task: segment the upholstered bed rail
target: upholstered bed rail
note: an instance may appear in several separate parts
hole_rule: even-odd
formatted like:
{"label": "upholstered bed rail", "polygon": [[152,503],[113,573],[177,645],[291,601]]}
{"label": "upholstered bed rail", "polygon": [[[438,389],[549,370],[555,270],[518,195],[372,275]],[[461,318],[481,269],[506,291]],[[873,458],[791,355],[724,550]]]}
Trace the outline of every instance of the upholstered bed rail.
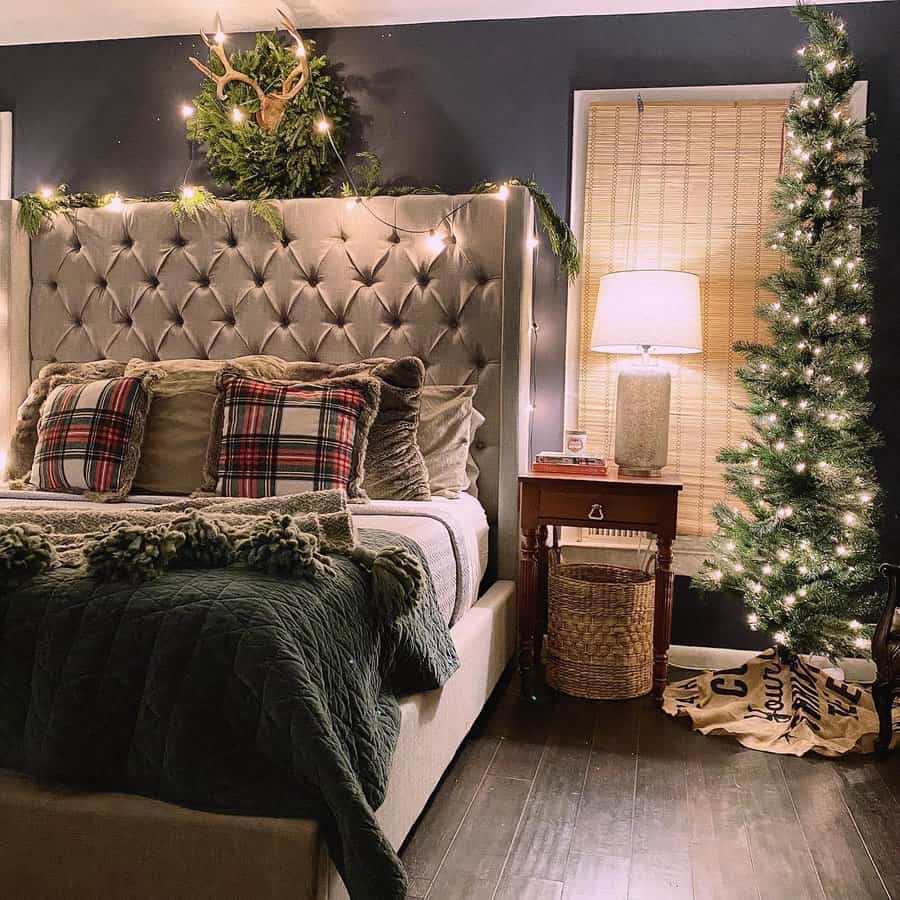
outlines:
{"label": "upholstered bed rail", "polygon": [[[490,518],[506,536],[515,534],[516,476],[529,451],[518,443],[518,416],[527,414],[528,354],[520,351],[530,317],[532,207],[526,190],[513,187],[508,196],[376,198],[366,202],[377,217],[340,199],[303,199],[277,202],[285,227],[280,235],[251,213],[247,202],[222,202],[220,214],[205,214],[200,222],[175,220],[170,204],[152,203],[59,215],[31,241],[15,224],[16,203],[0,202],[0,363],[4,368],[0,440],[6,448],[11,424],[32,376],[47,362],[102,359],[226,358],[266,352],[290,360],[349,362],[374,356],[418,356],[425,362],[429,384],[478,384],[475,405],[486,418],[472,451],[481,471],[478,491]],[[515,541],[506,540],[498,548],[499,573],[511,577],[516,555]],[[462,205],[437,231],[446,239],[442,248],[429,238],[428,228]]]}

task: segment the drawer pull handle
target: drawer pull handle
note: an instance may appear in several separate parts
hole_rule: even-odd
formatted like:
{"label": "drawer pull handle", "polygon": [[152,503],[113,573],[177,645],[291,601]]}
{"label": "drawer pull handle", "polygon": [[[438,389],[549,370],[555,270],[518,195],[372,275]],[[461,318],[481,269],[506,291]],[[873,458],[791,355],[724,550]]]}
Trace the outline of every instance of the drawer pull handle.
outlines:
{"label": "drawer pull handle", "polygon": [[602,521],[605,517],[603,506],[598,503],[593,503],[588,514],[589,519],[597,521]]}

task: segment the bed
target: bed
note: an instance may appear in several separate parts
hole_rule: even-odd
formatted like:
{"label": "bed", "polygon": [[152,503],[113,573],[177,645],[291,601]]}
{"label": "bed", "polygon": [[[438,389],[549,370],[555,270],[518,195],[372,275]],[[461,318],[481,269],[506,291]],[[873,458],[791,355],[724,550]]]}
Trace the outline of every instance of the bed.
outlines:
{"label": "bed", "polygon": [[[422,236],[399,232],[339,200],[297,200],[278,203],[285,225],[284,239],[275,236],[241,202],[224,203],[222,216],[177,225],[165,203],[80,212],[74,220],[58,216],[52,227],[30,242],[15,225],[15,203],[0,204],[0,361],[7,390],[0,398],[0,446],[6,446],[14,417],[32,376],[47,362],[101,359],[229,358],[249,353],[271,353],[287,359],[349,362],[374,356],[418,356],[425,364],[428,384],[478,384],[474,405],[486,419],[471,452],[479,468],[478,496],[416,503],[377,501],[353,509],[357,527],[393,531],[416,540],[430,562],[462,666],[441,690],[407,696],[401,701],[401,727],[385,801],[376,814],[385,836],[399,849],[489,695],[514,650],[517,476],[526,466],[528,448],[519,443],[517,422],[527,414],[528,353],[520,351],[530,322],[532,210],[526,190],[512,187],[508,196],[377,198],[370,203],[380,219],[422,229],[464,203],[448,222],[448,246],[435,258]],[[0,772],[0,881],[9,897],[286,897],[336,900],[346,895],[315,821],[206,813],[138,796],[92,792],[44,784],[10,771]],[[190,305],[198,283],[206,283],[212,302]],[[21,497],[3,493],[0,506],[23,503]],[[160,502],[160,498],[134,498],[135,503]]]}

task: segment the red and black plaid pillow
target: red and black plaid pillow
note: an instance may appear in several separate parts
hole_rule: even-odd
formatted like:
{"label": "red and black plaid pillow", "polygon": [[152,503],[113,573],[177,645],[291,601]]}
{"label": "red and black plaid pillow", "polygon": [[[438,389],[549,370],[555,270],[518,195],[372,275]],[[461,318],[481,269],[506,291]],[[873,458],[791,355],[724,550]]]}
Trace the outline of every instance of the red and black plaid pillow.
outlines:
{"label": "red and black plaid pillow", "polygon": [[296,383],[260,380],[225,372],[218,376],[219,396],[214,421],[221,421],[221,433],[214,423],[207,469],[208,480],[214,466],[217,492],[226,496],[260,497],[339,488],[345,489],[350,497],[362,496],[363,463],[369,430],[377,413],[380,390],[378,381],[368,376],[352,376],[320,383]]}
{"label": "red and black plaid pillow", "polygon": [[30,478],[32,486],[44,490],[74,493],[96,493],[107,499],[120,498],[129,492],[139,459],[140,448],[149,402],[149,392],[144,378],[122,377],[87,382],[59,384],[51,389],[42,407],[37,429],[37,440]]}

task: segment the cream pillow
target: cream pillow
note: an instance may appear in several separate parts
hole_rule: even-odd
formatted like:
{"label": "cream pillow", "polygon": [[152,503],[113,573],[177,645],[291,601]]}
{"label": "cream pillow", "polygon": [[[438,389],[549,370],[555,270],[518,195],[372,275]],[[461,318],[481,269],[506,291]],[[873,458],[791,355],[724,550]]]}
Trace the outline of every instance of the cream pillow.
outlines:
{"label": "cream pillow", "polygon": [[425,461],[432,496],[455,498],[475,484],[478,474],[477,465],[468,458],[476,430],[485,420],[472,406],[477,385],[436,385],[423,388],[417,439]]}

